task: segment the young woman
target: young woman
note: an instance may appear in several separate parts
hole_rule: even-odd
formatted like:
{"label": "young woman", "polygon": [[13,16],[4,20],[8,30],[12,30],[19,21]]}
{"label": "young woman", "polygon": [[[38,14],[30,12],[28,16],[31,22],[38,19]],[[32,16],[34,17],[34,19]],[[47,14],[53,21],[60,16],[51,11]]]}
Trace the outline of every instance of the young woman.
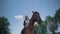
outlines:
{"label": "young woman", "polygon": [[29,19],[27,15],[25,17],[24,23],[24,27],[28,27],[29,25]]}

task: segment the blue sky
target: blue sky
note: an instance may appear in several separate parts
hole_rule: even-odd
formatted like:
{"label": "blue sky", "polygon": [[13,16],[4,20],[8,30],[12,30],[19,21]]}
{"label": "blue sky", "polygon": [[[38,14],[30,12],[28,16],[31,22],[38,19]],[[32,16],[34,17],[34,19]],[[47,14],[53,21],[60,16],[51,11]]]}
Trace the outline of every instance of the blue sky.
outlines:
{"label": "blue sky", "polygon": [[[0,16],[4,16],[8,18],[10,23],[10,27],[9,28],[11,29],[11,33],[14,34],[19,34],[23,27],[24,16],[27,15],[28,15],[30,19],[32,15],[32,11],[36,11],[39,12],[42,20],[45,20],[45,17],[49,15],[54,16],[56,10],[60,8],[60,0],[0,0]],[[14,17],[16,16],[23,16],[19,18],[18,17]]]}

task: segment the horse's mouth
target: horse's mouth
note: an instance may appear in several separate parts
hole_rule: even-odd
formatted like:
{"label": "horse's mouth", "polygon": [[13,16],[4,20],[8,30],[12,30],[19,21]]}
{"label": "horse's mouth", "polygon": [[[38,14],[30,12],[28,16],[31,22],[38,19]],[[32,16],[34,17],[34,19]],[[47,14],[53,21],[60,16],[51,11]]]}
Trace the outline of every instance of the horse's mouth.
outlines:
{"label": "horse's mouth", "polygon": [[34,22],[39,22],[39,20],[35,19],[34,18]]}

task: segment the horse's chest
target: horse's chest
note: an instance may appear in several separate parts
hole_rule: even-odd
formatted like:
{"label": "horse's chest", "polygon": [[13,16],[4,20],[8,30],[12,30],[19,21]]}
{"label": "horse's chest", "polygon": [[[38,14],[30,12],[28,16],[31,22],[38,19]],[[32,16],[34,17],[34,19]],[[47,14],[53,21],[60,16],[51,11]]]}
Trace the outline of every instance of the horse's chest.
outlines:
{"label": "horse's chest", "polygon": [[30,30],[28,28],[25,32],[27,33],[25,34],[34,34],[34,30]]}

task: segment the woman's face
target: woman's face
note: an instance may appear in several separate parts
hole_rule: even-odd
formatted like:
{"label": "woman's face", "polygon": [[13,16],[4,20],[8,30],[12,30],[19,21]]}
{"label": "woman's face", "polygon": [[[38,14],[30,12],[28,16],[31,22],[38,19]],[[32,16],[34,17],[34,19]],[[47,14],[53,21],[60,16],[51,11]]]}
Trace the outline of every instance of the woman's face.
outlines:
{"label": "woman's face", "polygon": [[28,20],[28,16],[25,16],[25,20]]}

